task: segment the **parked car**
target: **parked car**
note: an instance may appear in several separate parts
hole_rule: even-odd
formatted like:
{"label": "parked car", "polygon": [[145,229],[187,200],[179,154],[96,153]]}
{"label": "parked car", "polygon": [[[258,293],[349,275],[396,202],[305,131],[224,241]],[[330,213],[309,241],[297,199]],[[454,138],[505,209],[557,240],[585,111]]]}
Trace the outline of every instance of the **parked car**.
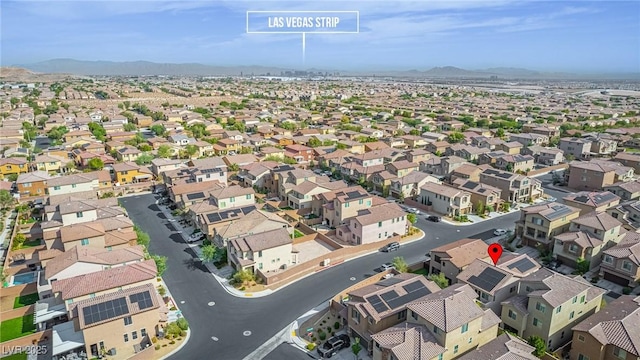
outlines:
{"label": "parked car", "polygon": [[387,252],[396,251],[399,249],[400,245],[398,242],[393,242],[386,245],[381,249],[383,252]]}
{"label": "parked car", "polygon": [[334,336],[328,339],[323,345],[318,347],[317,351],[321,358],[330,358],[338,352],[339,350],[350,347],[350,338],[345,333],[340,335]]}
{"label": "parked car", "polygon": [[385,271],[393,269],[395,269],[395,266],[391,263],[385,263],[380,266],[381,271]]}
{"label": "parked car", "polygon": [[433,215],[431,215],[426,217],[426,220],[434,222],[440,222],[441,220],[441,218],[437,216]]}
{"label": "parked car", "polygon": [[420,211],[416,208],[411,207],[407,209],[407,211],[413,214],[420,214]]}
{"label": "parked car", "polygon": [[507,234],[508,231],[505,229],[495,229],[493,233],[496,236],[501,236]]}
{"label": "parked car", "polygon": [[195,233],[188,237],[187,242],[191,243],[196,242],[201,240],[206,236],[202,233]]}

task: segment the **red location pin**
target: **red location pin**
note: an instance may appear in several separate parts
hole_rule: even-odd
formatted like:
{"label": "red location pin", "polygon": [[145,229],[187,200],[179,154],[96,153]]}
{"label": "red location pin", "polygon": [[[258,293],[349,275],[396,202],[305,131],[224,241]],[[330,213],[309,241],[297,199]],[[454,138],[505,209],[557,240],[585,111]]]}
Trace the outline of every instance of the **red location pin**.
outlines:
{"label": "red location pin", "polygon": [[499,259],[503,252],[503,249],[501,245],[497,243],[493,243],[495,244],[491,244],[488,248],[488,253],[494,263],[496,266]]}

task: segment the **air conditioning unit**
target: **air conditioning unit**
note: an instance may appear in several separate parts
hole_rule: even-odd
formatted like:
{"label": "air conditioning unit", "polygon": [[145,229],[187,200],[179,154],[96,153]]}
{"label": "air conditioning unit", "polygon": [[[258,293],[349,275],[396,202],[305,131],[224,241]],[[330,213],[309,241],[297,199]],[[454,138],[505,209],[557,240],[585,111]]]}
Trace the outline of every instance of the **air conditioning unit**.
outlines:
{"label": "air conditioning unit", "polygon": [[322,266],[326,267],[330,265],[331,260],[328,258],[326,259],[324,259],[322,263]]}

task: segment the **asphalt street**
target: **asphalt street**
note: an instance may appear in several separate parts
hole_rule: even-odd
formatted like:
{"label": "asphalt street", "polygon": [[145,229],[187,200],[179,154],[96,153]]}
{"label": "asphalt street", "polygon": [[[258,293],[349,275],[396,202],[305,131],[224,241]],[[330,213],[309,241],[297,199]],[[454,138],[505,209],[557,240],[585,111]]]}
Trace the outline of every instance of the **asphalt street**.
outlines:
{"label": "asphalt street", "polygon": [[189,342],[171,358],[178,359],[222,359],[227,360],[242,359],[268,340],[302,314],[327,300],[340,291],[357,281],[372,275],[381,264],[390,261],[397,256],[403,256],[408,263],[421,261],[430,249],[466,237],[486,239],[492,237],[493,228],[511,229],[519,216],[517,212],[489,221],[463,226],[429,222],[421,215],[416,225],[426,233],[424,239],[402,246],[397,252],[372,254],[337,265],[285,287],[271,295],[255,299],[234,297],[225,291],[199,261],[194,253],[156,205],[156,195],[147,194],[122,198],[121,202],[134,222],[151,236],[150,253],[168,256],[167,269],[163,276],[168,287],[190,325],[192,332]]}

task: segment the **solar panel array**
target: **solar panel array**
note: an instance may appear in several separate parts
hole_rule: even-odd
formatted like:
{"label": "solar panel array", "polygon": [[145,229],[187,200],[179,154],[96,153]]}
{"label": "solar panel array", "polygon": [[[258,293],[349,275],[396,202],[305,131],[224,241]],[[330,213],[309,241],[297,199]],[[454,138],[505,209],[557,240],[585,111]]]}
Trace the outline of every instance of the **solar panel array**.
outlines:
{"label": "solar panel array", "polygon": [[554,211],[554,212],[548,215],[549,220],[550,219],[556,219],[571,213],[572,211],[571,209],[564,205],[555,205],[551,207]]}
{"label": "solar panel array", "polygon": [[85,324],[88,325],[117,317],[129,313],[128,304],[127,306],[126,298],[122,297],[114,300],[110,300],[83,308],[83,312]]}
{"label": "solar panel array", "polygon": [[378,313],[381,313],[389,309],[387,306],[378,295],[373,295],[366,298],[366,299],[374,308]]}
{"label": "solar panel array", "polygon": [[387,302],[392,309],[394,309],[416,300],[431,293],[426,287],[422,287],[404,295],[391,300]]}
{"label": "solar panel array", "polygon": [[468,181],[462,186],[465,188],[469,189],[473,189],[479,184],[477,183],[472,181]]}
{"label": "solar panel array", "polygon": [[241,215],[246,215],[251,212],[257,209],[254,205],[244,207],[226,210],[207,214],[207,218],[210,222],[214,223],[230,219],[231,218],[237,217]]}
{"label": "solar panel array", "polygon": [[349,199],[351,199],[364,196],[364,195],[357,191],[351,191],[346,193]]}
{"label": "solar panel array", "polygon": [[206,195],[202,192],[197,192],[199,193],[195,193],[187,194],[187,199],[190,200],[198,199],[206,197],[204,196]]}
{"label": "solar panel array", "polygon": [[137,303],[140,310],[143,310],[149,308],[153,306],[153,302],[149,291],[146,291],[134,294],[133,294],[129,296],[129,299],[131,303]]}
{"label": "solar panel array", "polygon": [[221,172],[221,169],[217,168],[210,168],[206,169],[200,169],[200,172],[204,174],[208,173]]}
{"label": "solar panel array", "polygon": [[474,275],[469,278],[468,282],[488,292],[494,289],[496,285],[506,277],[506,275],[492,268],[486,268],[477,276]]}
{"label": "solar panel array", "polygon": [[396,291],[395,290],[391,290],[391,291],[381,294],[380,297],[387,302],[398,297],[398,295]]}
{"label": "solar panel array", "polygon": [[391,278],[385,279],[377,283],[376,285],[384,286],[386,287],[394,285],[399,283],[403,281],[404,280],[393,277],[389,277]]}
{"label": "solar panel array", "polygon": [[415,281],[413,282],[403,286],[404,290],[408,293],[415,291],[421,288],[424,288],[424,284],[421,282],[419,281]]}
{"label": "solar panel array", "polygon": [[511,269],[516,269],[522,273],[523,273],[535,267],[535,265],[532,261],[527,258],[523,258],[514,263],[509,265],[508,268]]}

